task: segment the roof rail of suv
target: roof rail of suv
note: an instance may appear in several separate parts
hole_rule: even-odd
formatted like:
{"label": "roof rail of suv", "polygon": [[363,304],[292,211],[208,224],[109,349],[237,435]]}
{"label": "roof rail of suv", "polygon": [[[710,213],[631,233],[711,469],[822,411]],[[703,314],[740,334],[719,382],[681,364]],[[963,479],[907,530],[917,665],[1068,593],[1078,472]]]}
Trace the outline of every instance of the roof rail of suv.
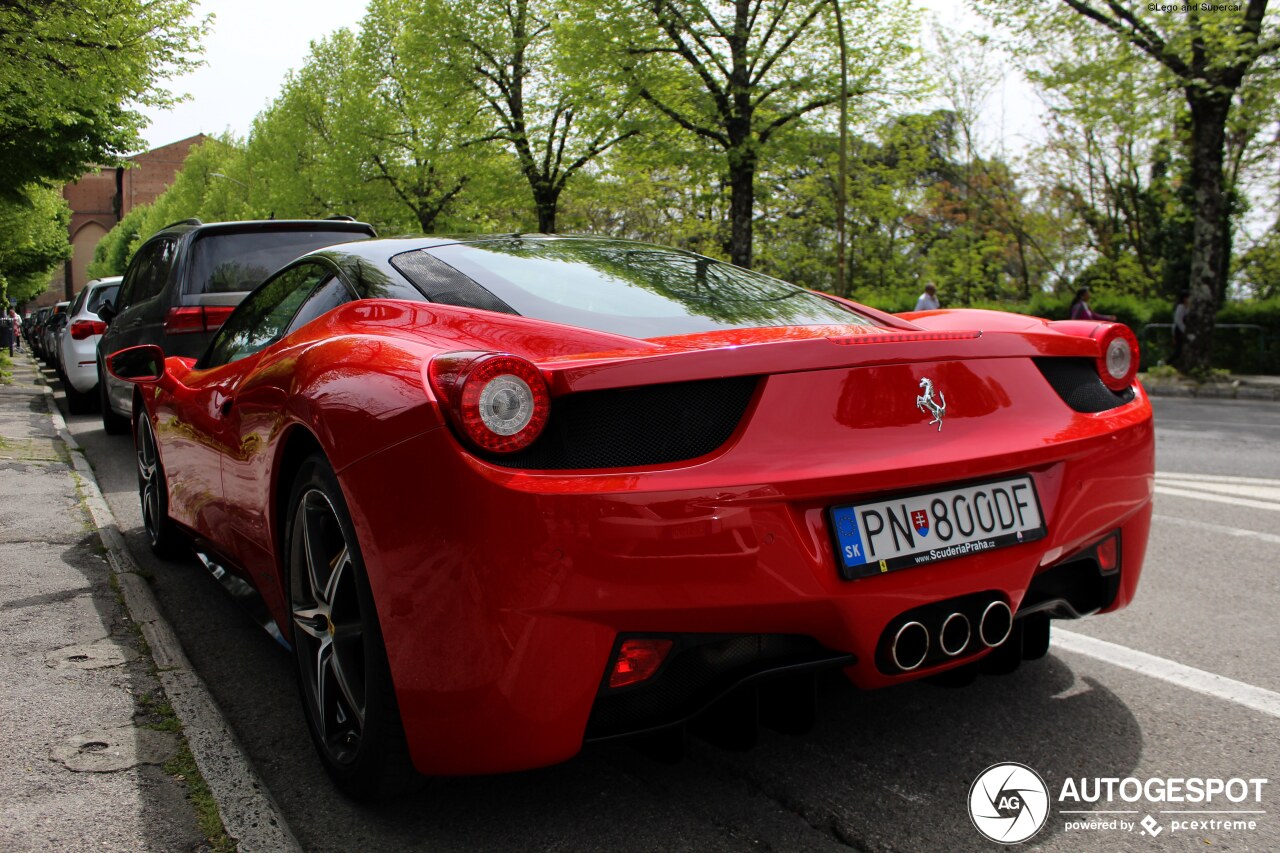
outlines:
{"label": "roof rail of suv", "polygon": [[177,226],[184,225],[199,226],[205,224],[199,218],[193,217],[171,223],[159,230],[165,230]]}
{"label": "roof rail of suv", "polygon": [[356,222],[355,218],[349,215],[343,214],[336,214],[326,217],[326,221],[343,221]]}

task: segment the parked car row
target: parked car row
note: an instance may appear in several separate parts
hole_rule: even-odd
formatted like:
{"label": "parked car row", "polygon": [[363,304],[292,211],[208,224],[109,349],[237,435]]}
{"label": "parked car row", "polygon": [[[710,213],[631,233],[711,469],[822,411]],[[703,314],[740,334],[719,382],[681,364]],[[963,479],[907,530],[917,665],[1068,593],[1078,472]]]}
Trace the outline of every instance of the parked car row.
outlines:
{"label": "parked car row", "polygon": [[50,328],[57,325],[59,315],[64,315],[69,302],[61,302],[56,305],[39,308],[32,316],[24,328],[24,336],[38,358],[53,366],[52,350],[47,345]]}

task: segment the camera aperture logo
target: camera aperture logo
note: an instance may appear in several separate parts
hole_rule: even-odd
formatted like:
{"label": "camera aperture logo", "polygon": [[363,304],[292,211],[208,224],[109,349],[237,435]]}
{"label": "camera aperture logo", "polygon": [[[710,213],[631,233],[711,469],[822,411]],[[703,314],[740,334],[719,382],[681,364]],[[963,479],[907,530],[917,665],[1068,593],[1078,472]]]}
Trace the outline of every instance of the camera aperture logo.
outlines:
{"label": "camera aperture logo", "polygon": [[1030,839],[1043,827],[1048,817],[1050,804],[1047,786],[1039,774],[1025,765],[1010,762],[993,765],[982,772],[974,781],[970,789],[968,805],[971,819],[976,829],[989,840],[1003,844],[1016,844]]}

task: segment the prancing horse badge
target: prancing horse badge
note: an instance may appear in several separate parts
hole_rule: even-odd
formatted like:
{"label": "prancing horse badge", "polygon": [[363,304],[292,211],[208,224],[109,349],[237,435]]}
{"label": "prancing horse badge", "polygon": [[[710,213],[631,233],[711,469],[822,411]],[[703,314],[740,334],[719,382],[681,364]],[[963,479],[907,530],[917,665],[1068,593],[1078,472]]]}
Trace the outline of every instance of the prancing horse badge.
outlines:
{"label": "prancing horse badge", "polygon": [[922,378],[918,386],[923,390],[923,394],[918,396],[916,402],[917,408],[931,414],[933,418],[928,424],[937,424],[939,432],[942,428],[942,422],[946,409],[945,397],[939,392],[935,398],[935,388],[930,378]]}

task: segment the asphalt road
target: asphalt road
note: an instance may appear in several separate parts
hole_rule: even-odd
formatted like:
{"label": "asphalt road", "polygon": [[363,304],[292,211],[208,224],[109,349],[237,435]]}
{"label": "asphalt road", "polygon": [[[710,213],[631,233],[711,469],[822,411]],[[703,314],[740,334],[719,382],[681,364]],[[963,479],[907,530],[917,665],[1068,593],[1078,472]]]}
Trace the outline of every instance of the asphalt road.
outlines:
{"label": "asphalt road", "polygon": [[[1156,399],[1158,452],[1156,515],[1143,579],[1135,605],[1120,613],[1054,626],[1063,644],[1010,676],[984,677],[963,690],[917,684],[864,695],[837,677],[821,685],[818,727],[803,738],[764,732],[754,751],[733,754],[693,739],[682,763],[659,764],[623,745],[596,745],[558,767],[500,777],[433,780],[398,801],[374,808],[356,806],[334,792],[312,752],[287,656],[193,560],[166,563],[151,556],[142,538],[130,439],[105,435],[96,416],[67,417],[139,562],[151,572],[162,607],[305,848],[312,851],[471,850],[999,850],[976,833],[966,807],[970,786],[984,767],[1018,761],[1038,771],[1055,797],[1068,778],[1263,778],[1262,802],[1195,804],[1158,802],[1057,804],[1043,829],[1025,847],[1041,850],[1280,850],[1280,628],[1280,452],[1280,406],[1270,402]],[[1068,829],[1068,821],[1155,818],[1157,835],[1117,829]],[[1255,829],[1176,828],[1172,821],[1255,820]],[[1205,810],[1265,812],[1251,815],[1170,814]],[[1128,812],[1093,816],[1061,813],[1071,808]]]}

